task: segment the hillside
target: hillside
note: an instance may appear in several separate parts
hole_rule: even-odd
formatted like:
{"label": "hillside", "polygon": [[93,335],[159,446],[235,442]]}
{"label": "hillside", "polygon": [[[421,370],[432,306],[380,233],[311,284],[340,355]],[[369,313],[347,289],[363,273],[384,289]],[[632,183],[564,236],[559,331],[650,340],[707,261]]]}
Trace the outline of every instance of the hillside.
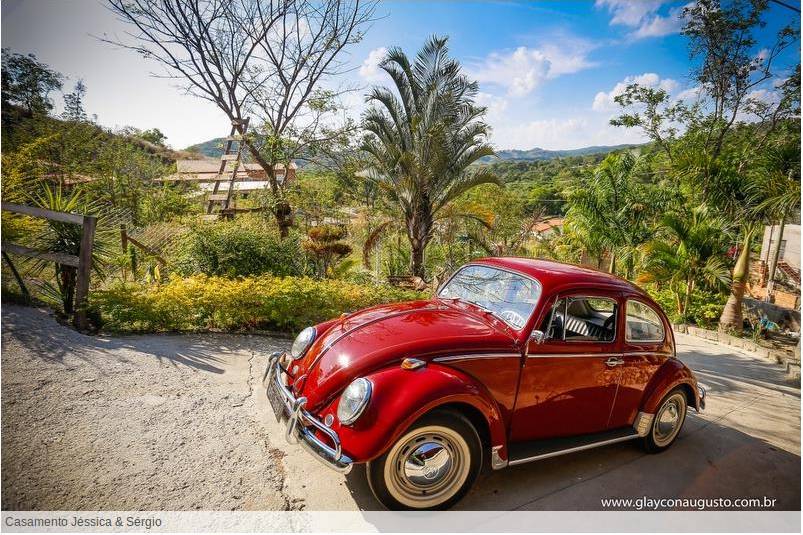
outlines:
{"label": "hillside", "polygon": [[549,150],[536,147],[528,150],[506,149],[499,150],[497,153],[497,158],[491,157],[485,157],[482,161],[487,163],[496,160],[530,161],[547,160],[558,158],[581,156],[596,154],[605,154],[615,151],[635,147],[639,145],[625,144],[610,146],[592,146],[575,149],[559,150]]}
{"label": "hillside", "polygon": [[[559,150],[549,150],[536,147],[528,150],[506,149],[499,150],[496,157],[484,157],[480,162],[487,163],[500,160],[525,161],[535,161],[596,154],[602,154],[638,146],[631,143],[611,146],[592,146],[575,149]],[[212,139],[186,148],[186,151],[199,153],[209,157],[218,158],[222,153],[222,146],[225,139],[221,137]]]}

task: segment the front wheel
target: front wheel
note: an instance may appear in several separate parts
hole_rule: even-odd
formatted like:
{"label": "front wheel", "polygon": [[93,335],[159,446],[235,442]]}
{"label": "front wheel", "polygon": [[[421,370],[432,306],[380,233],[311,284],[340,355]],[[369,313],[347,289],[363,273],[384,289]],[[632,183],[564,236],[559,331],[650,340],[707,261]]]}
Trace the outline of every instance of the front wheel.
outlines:
{"label": "front wheel", "polygon": [[393,510],[405,509],[420,510],[447,509],[461,499],[470,488],[479,473],[482,462],[482,449],[480,437],[470,421],[458,413],[447,411],[436,411],[425,416],[410,427],[391,447],[385,454],[367,464],[367,475],[370,488],[377,499],[387,508]]}
{"label": "front wheel", "polygon": [[643,444],[646,450],[651,453],[656,453],[664,450],[671,446],[682,428],[687,412],[687,399],[683,389],[674,389],[663,399],[655,416],[649,433],[643,440]]}

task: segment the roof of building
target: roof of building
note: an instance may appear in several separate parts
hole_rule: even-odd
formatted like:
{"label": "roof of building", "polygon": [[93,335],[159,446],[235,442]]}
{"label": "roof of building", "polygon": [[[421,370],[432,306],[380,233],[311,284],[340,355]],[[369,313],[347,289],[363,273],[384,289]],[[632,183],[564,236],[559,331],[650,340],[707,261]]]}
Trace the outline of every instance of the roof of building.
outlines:
{"label": "roof of building", "polygon": [[564,222],[564,218],[552,218],[536,223],[533,227],[533,231],[540,233],[544,232],[557,227],[561,227]]}
{"label": "roof of building", "polygon": [[[221,161],[218,159],[201,159],[197,160],[176,160],[177,173],[208,173],[217,174],[219,170]],[[263,172],[262,168],[258,163],[245,162],[240,164],[240,168],[250,172]],[[284,164],[275,164],[274,169],[278,171],[284,172],[285,168]],[[296,163],[291,162],[290,169],[297,169]]]}

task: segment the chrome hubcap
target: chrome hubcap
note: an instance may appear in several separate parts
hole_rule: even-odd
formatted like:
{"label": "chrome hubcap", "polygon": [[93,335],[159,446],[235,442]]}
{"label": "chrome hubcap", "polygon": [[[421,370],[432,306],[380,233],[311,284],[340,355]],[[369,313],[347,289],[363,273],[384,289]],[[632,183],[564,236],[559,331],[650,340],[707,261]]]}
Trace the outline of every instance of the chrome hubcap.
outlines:
{"label": "chrome hubcap", "polygon": [[653,438],[656,444],[660,446],[664,446],[671,442],[679,430],[685,417],[686,406],[684,398],[682,394],[678,393],[668,398],[656,416],[653,432]]}
{"label": "chrome hubcap", "polygon": [[415,485],[423,487],[439,483],[448,472],[452,465],[452,457],[449,451],[441,444],[434,442],[425,442],[411,451],[406,460],[403,469],[406,478]]}
{"label": "chrome hubcap", "polygon": [[391,448],[386,462],[384,475],[388,490],[400,502],[412,508],[422,508],[433,507],[448,500],[459,490],[468,477],[470,466],[470,451],[466,442],[460,434],[449,428],[438,426],[428,426],[412,431],[404,436]]}

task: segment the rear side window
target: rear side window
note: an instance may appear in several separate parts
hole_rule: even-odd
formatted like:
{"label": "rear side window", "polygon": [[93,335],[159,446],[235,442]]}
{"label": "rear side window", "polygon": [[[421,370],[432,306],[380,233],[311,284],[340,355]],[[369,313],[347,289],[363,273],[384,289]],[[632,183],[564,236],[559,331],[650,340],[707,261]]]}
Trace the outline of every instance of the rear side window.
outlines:
{"label": "rear side window", "polygon": [[659,315],[653,308],[641,302],[633,300],[628,300],[626,304],[626,340],[630,342],[659,342],[664,340],[664,327]]}

